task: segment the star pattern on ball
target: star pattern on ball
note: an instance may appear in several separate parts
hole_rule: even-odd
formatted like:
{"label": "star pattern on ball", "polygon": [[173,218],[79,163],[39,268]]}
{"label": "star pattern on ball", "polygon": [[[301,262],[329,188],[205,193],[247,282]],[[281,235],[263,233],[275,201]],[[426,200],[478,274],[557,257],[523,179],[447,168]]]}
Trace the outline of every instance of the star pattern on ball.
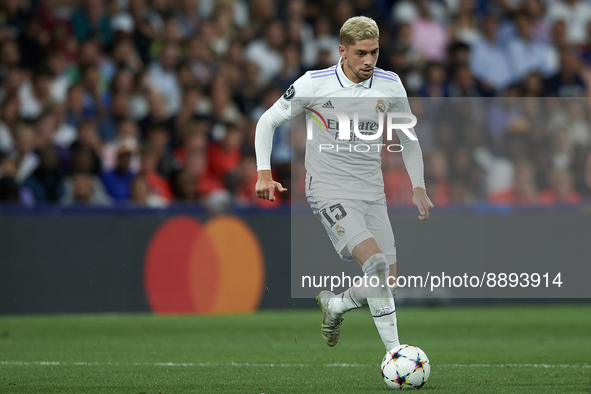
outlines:
{"label": "star pattern on ball", "polygon": [[420,369],[424,371],[424,365],[426,362],[422,360],[421,361],[421,357],[418,353],[416,359],[410,358],[408,359],[413,362],[415,363],[413,371],[414,372]]}
{"label": "star pattern on ball", "polygon": [[401,357],[406,357],[401,354],[400,355],[400,350],[399,350],[392,353],[391,354],[391,360],[396,361]]}
{"label": "star pattern on ball", "polygon": [[392,378],[392,382],[396,383],[399,387],[410,384],[406,381],[406,380],[410,373],[404,375],[400,375],[397,371],[396,373],[396,376],[393,380]]}

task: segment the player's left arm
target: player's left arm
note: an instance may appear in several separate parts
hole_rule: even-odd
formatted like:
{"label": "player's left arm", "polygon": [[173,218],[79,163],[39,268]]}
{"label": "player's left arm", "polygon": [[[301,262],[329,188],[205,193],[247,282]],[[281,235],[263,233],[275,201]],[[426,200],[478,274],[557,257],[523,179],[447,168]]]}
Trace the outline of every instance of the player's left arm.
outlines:
{"label": "player's left arm", "polygon": [[[412,140],[403,132],[397,130],[397,134],[403,148],[402,152],[403,160],[413,186],[413,194],[412,201],[417,207],[420,214],[418,217],[421,221],[428,219],[430,211],[434,208],[434,206],[427,194],[424,179],[424,169],[422,152],[418,140]],[[414,128],[408,128],[409,131],[416,136]]]}
{"label": "player's left arm", "polygon": [[[411,181],[413,188],[413,196],[412,201],[417,207],[420,215],[417,217],[421,220],[427,220],[430,212],[434,206],[427,194],[425,186],[424,175],[424,167],[422,151],[418,139],[414,140],[401,130],[397,129],[396,132],[403,148],[402,151],[403,160]],[[404,97],[398,98],[402,101],[403,107],[403,112],[412,114],[406,93],[404,90]],[[416,137],[414,127],[406,129]]]}
{"label": "player's left arm", "polygon": [[413,196],[412,201],[418,208],[420,215],[417,217],[421,220],[426,220],[429,216],[430,210],[434,208],[434,204],[431,201],[427,194],[425,189],[422,187],[415,187],[413,190]]}

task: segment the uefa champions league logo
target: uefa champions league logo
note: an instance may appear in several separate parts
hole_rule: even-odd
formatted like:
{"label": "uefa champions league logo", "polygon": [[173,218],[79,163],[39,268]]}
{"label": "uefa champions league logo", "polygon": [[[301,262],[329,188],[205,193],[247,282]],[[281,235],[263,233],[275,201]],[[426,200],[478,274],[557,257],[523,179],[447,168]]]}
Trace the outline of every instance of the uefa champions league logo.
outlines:
{"label": "uefa champions league logo", "polygon": [[[384,136],[384,112],[376,110],[378,117],[377,121],[369,122],[360,122],[358,112],[353,113],[353,120],[344,112],[331,109],[324,109],[323,113],[332,115],[338,120],[334,120],[332,117],[327,120],[320,112],[311,108],[305,107],[307,116],[306,128],[308,140],[313,140],[313,130],[314,120],[322,130],[331,131],[337,131],[335,135],[335,140],[344,141],[375,141],[380,139],[383,135],[387,141],[392,141],[393,137],[393,131],[397,129],[402,131],[411,141],[418,141],[417,137],[409,130],[416,125],[417,119],[413,114],[400,112],[390,112],[386,113],[386,132]],[[403,148],[401,144],[369,144],[365,143],[347,144],[324,144],[322,143],[318,145],[319,152],[328,151],[338,152],[343,151],[354,152],[368,152],[375,149],[379,152],[383,149],[393,152],[401,152]],[[397,123],[402,119],[410,119],[410,122],[402,123]],[[353,127],[353,133],[350,132]]]}

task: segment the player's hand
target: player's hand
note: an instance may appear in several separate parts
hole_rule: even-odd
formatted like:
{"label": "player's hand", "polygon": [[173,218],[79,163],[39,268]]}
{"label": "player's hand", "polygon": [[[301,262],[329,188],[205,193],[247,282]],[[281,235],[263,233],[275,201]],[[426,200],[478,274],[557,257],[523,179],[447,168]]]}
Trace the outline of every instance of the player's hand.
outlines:
{"label": "player's hand", "polygon": [[275,200],[275,190],[282,192],[286,191],[287,189],[283,187],[280,183],[273,180],[271,176],[271,170],[262,170],[258,172],[258,177],[257,182],[255,187],[255,191],[258,198],[273,201]]}
{"label": "player's hand", "polygon": [[430,211],[435,207],[427,195],[426,190],[420,187],[417,187],[413,190],[414,192],[412,200],[415,205],[416,205],[418,209],[420,214],[418,217],[420,220],[424,220],[428,219]]}

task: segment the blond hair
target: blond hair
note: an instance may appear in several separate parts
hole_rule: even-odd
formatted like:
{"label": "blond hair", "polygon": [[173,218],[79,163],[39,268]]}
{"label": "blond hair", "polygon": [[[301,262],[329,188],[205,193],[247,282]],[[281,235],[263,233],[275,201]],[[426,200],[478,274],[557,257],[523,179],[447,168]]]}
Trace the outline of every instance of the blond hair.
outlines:
{"label": "blond hair", "polygon": [[358,41],[369,39],[374,39],[379,40],[379,30],[375,21],[369,17],[361,16],[349,18],[340,29],[340,34],[341,44],[347,47],[354,44]]}

